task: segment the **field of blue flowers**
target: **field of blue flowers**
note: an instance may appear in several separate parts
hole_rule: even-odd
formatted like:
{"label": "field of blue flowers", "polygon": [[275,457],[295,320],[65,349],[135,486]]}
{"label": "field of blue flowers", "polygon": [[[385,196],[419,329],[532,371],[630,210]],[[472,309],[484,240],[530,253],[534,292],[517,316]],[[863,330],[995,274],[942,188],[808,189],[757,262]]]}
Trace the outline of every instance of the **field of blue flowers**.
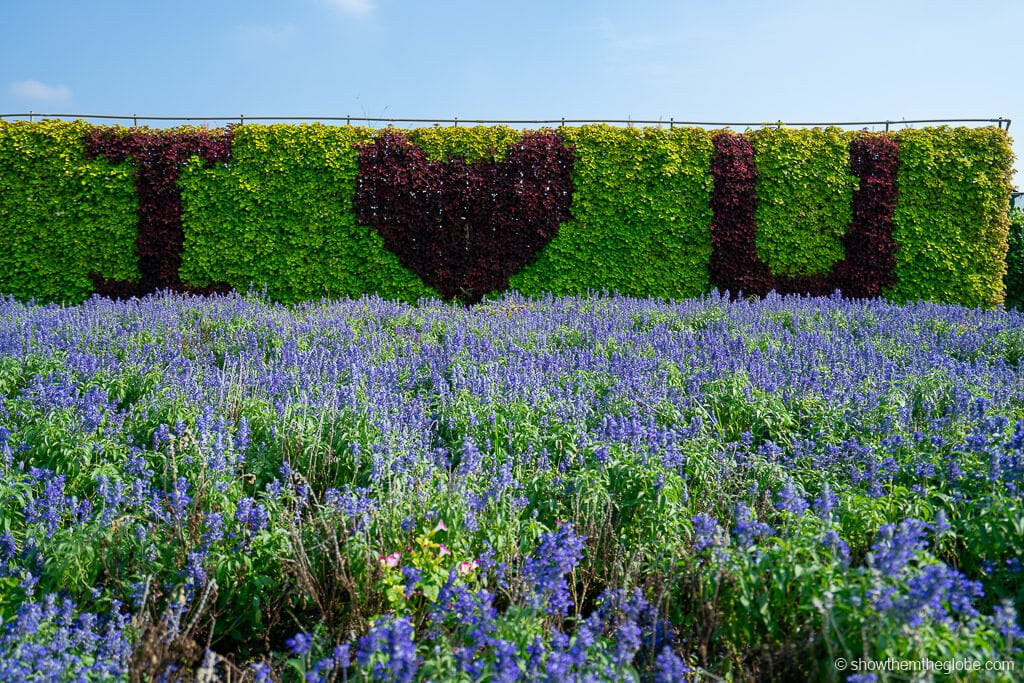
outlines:
{"label": "field of blue flowers", "polygon": [[[955,663],[948,680],[1015,680],[1023,669],[1024,548],[1024,316],[1022,312],[791,297],[736,302],[716,295],[678,303],[607,296],[525,299],[512,294],[468,308],[429,300],[413,306],[372,298],[284,307],[252,294],[203,299],[168,295],[118,302],[96,298],[76,307],[38,306],[0,299],[0,680],[460,681],[909,680],[910,675],[852,669],[848,663],[890,659]],[[959,665],[988,662],[979,674]]]}

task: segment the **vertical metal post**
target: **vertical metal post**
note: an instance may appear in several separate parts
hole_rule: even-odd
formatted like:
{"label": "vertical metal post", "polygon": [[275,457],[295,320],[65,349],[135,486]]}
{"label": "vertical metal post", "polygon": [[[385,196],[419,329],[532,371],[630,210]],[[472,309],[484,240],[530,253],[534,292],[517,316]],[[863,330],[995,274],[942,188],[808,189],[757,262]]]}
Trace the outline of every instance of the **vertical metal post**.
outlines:
{"label": "vertical metal post", "polygon": [[243,126],[244,126],[244,114],[240,115],[240,125]]}
{"label": "vertical metal post", "polygon": [[458,118],[457,115],[454,119],[454,127],[458,127]]}
{"label": "vertical metal post", "polygon": [[674,128],[674,117],[670,117],[670,130],[673,130]]}
{"label": "vertical metal post", "polygon": [[34,116],[32,110],[30,110],[29,115],[29,120],[31,124],[34,120]]}

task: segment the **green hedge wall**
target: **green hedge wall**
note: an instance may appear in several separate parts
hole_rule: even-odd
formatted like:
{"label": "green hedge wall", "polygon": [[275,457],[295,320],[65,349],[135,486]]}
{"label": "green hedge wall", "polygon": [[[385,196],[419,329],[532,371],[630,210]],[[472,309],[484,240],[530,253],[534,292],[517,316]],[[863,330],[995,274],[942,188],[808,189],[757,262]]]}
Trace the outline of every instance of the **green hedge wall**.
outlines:
{"label": "green hedge wall", "polygon": [[1009,230],[1009,247],[1007,255],[1007,271],[1004,279],[1006,290],[1006,297],[1005,304],[1007,308],[1015,308],[1024,311],[1024,209],[1012,209],[1010,213]]}
{"label": "green hedge wall", "polygon": [[231,159],[228,165],[205,169],[197,158],[181,174],[185,244],[180,278],[187,284],[200,287],[222,281],[239,290],[265,286],[269,297],[286,303],[325,297],[357,296],[374,292],[384,297],[413,301],[425,296],[437,296],[385,249],[378,233],[356,223],[352,205],[358,168],[356,145],[369,141],[373,132],[368,128],[315,125],[250,125],[234,128]]}
{"label": "green hedge wall", "polygon": [[812,129],[763,128],[747,135],[755,154],[758,177],[756,190],[759,200],[756,211],[756,242],[759,258],[767,264],[774,275],[783,277],[827,274],[844,255],[843,239],[852,221],[852,199],[857,180],[850,170],[849,147],[853,135],[836,128]]}
{"label": "green hedge wall", "polygon": [[614,128],[605,124],[559,129],[568,144],[575,146],[573,217],[532,264],[511,279],[511,287],[531,296],[544,292],[571,294],[606,289],[629,295],[680,298],[695,296],[711,289],[708,268],[711,253],[710,226],[712,132],[700,129]]}
{"label": "green hedge wall", "polygon": [[88,161],[85,157],[84,135],[92,127],[82,122],[45,121],[33,123],[0,121],[0,292],[21,298],[49,301],[81,302],[95,290],[91,273],[101,278],[138,279],[135,247],[137,202],[131,167],[125,164],[114,166],[103,160]]}
{"label": "green hedge wall", "polygon": [[[357,223],[353,206],[360,148],[380,134],[369,128],[308,125],[239,126],[233,129],[229,161],[212,165],[195,158],[183,165],[179,179],[184,240],[180,278],[195,288],[222,282],[241,290],[266,287],[269,297],[284,302],[372,293],[410,301],[438,294],[402,265],[373,228]],[[595,125],[557,130],[574,154],[572,216],[531,264],[511,278],[511,286],[528,295],[609,290],[631,295],[681,298],[701,294],[720,284],[710,278],[713,179],[710,170],[716,132],[699,129],[620,128]],[[85,158],[82,137],[95,128],[84,122],[0,123],[0,292],[27,298],[76,302],[90,295],[95,277],[128,281],[138,278],[136,180],[141,167],[130,159],[118,164]],[[1007,213],[1013,157],[1008,136],[1003,130],[938,127],[890,133],[899,147],[898,194],[891,232],[896,244],[896,284],[885,293],[897,302],[927,299],[989,307],[1001,304],[1014,273],[1007,273]],[[747,133],[756,167],[755,230],[758,255],[778,277],[811,278],[826,274],[843,258],[843,240],[852,222],[851,199],[859,184],[849,169],[850,134],[834,129],[797,130],[770,128]],[[405,132],[433,160],[499,160],[522,133],[504,127],[433,127]]]}
{"label": "green hedge wall", "polygon": [[900,151],[897,204],[894,216],[894,236],[898,245],[896,270],[897,282],[887,296],[900,302],[930,299],[986,307],[1003,304],[1008,232],[1007,208],[1012,189],[1012,151],[1007,133],[995,128],[953,128],[943,127],[904,130],[897,134]]}

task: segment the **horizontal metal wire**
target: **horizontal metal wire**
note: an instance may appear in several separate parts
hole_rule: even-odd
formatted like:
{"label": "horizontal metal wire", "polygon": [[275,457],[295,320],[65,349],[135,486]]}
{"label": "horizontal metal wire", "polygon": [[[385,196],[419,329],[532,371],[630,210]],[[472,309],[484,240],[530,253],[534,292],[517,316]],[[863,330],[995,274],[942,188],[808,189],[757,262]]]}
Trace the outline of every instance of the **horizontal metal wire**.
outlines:
{"label": "horizontal metal wire", "polygon": [[539,126],[591,124],[600,123],[634,126],[658,126],[739,127],[756,128],[761,127],[884,126],[887,132],[892,126],[924,124],[971,123],[996,124],[999,128],[1009,130],[1011,119],[1002,117],[992,118],[965,118],[828,122],[713,122],[676,120],[672,118],[667,120],[619,119],[482,119],[398,118],[346,116],[212,116],[206,117],[186,116],[182,117],[137,115],[72,114],[39,113],[31,112],[25,113],[0,114],[0,119],[12,118],[29,120],[53,118],[90,119],[131,121],[137,126],[139,121],[188,122],[237,122],[243,125],[247,121],[290,121],[363,123],[407,123],[457,126],[461,124],[484,125],[528,125]]}

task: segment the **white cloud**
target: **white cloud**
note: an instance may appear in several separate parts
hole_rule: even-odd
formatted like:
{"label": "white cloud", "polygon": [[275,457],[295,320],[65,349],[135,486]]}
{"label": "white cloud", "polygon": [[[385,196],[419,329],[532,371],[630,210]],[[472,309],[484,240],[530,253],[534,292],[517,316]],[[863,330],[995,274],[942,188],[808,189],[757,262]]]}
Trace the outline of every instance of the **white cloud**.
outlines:
{"label": "white cloud", "polygon": [[298,31],[294,25],[289,24],[281,26],[249,25],[237,26],[232,32],[232,36],[236,41],[250,45],[254,44],[264,46],[282,45],[291,41],[298,35]]}
{"label": "white cloud", "polygon": [[374,0],[322,0],[323,3],[336,10],[344,14],[355,17],[364,17],[369,15],[374,9]]}
{"label": "white cloud", "polygon": [[28,101],[50,104],[69,104],[72,99],[72,90],[64,85],[51,85],[35,80],[26,80],[12,83],[9,87],[10,94],[17,98]]}

